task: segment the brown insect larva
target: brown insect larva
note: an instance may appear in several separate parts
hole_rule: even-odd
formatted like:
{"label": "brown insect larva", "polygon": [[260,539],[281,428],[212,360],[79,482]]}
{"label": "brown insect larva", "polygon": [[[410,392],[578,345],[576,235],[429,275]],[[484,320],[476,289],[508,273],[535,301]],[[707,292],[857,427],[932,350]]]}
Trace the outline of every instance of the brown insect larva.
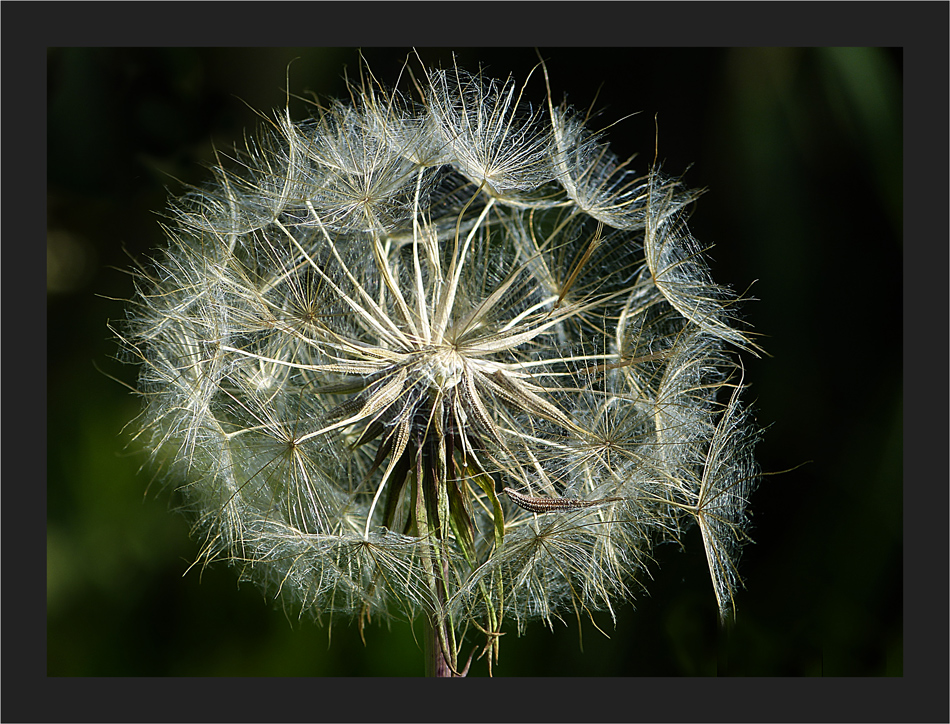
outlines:
{"label": "brown insect larva", "polygon": [[544,513],[559,510],[573,510],[591,507],[600,504],[622,500],[622,498],[606,498],[594,500],[587,500],[559,497],[534,497],[521,494],[507,486],[504,491],[515,504],[524,509],[536,513]]}

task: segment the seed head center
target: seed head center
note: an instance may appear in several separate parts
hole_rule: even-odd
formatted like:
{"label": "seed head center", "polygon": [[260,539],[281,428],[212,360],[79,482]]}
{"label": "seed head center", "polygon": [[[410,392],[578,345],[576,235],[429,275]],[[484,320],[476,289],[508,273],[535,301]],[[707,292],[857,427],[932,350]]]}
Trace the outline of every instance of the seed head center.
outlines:
{"label": "seed head center", "polygon": [[446,391],[457,385],[461,381],[465,367],[465,359],[453,348],[439,348],[426,357],[421,364],[423,374],[430,382],[433,388]]}

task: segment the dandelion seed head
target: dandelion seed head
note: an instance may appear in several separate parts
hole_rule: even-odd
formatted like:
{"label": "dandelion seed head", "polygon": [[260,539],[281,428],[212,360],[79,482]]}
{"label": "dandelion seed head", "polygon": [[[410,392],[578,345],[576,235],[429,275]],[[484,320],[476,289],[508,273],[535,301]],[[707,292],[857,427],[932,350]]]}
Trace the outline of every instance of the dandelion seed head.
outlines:
{"label": "dandelion seed head", "polygon": [[611,154],[605,133],[593,132],[565,105],[531,106],[527,85],[452,68],[424,70],[418,99],[384,87],[364,68],[350,101],[320,105],[314,118],[295,122],[286,108],[213,171],[215,180],[173,202],[166,249],[141,271],[122,342],[142,367],[139,389],[145,401],[140,435],[184,493],[204,541],[202,561],[225,559],[307,615],[424,616],[440,634],[444,653],[457,671],[459,639],[452,627],[466,620],[484,632],[495,655],[503,623],[513,618],[520,631],[528,621],[614,608],[639,590],[655,544],[696,523],[702,534],[716,600],[722,612],[732,607],[739,580],[735,565],[748,522],[744,511],[758,474],[751,451],[757,435],[741,400],[741,365],[733,349],[755,351],[747,332],[738,329],[737,297],[714,283],[682,212],[696,196],[652,169],[637,171]]}

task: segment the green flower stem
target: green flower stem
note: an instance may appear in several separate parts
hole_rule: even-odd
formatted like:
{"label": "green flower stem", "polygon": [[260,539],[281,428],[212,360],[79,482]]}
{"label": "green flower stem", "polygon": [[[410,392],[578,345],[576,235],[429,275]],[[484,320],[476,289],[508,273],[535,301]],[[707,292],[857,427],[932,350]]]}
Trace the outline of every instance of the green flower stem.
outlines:
{"label": "green flower stem", "polygon": [[439,630],[439,624],[433,622],[431,618],[426,618],[425,636],[426,658],[426,677],[450,677],[454,675],[448,662],[443,654],[440,639],[442,635]]}

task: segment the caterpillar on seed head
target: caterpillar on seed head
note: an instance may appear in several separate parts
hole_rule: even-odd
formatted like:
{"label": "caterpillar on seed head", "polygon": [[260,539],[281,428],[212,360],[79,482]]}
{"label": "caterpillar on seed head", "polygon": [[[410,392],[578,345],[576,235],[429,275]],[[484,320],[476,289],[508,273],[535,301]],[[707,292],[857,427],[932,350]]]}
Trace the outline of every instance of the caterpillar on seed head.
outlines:
{"label": "caterpillar on seed head", "polygon": [[519,507],[534,513],[542,513],[560,510],[573,510],[591,507],[600,504],[622,500],[622,498],[606,498],[594,500],[587,500],[559,497],[534,497],[521,494],[507,486],[503,491]]}

